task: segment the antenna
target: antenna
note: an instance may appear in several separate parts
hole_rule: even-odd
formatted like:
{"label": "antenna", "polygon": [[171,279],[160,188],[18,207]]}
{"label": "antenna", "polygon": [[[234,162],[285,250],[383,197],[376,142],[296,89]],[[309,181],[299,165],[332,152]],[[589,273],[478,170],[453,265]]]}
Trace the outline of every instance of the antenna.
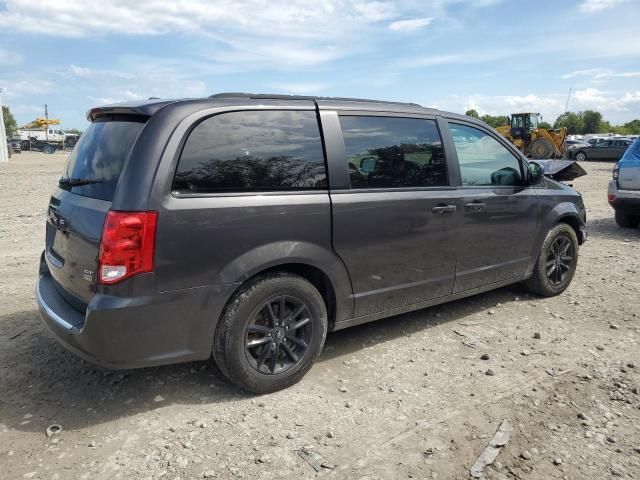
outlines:
{"label": "antenna", "polygon": [[566,105],[565,104],[565,109],[564,113],[566,113],[568,109],[568,107],[569,101],[571,96],[572,88],[570,88],[569,91],[567,98]]}

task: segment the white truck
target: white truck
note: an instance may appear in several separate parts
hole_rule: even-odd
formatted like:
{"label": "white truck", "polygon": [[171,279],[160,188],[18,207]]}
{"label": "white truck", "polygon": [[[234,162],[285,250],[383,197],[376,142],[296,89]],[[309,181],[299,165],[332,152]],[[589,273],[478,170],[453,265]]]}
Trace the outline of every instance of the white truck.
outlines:
{"label": "white truck", "polygon": [[18,130],[18,134],[20,138],[21,144],[23,150],[40,150],[45,153],[54,153],[55,150],[67,147],[73,147],[77,141],[79,135],[75,134],[66,134],[63,130],[50,128],[23,128]]}

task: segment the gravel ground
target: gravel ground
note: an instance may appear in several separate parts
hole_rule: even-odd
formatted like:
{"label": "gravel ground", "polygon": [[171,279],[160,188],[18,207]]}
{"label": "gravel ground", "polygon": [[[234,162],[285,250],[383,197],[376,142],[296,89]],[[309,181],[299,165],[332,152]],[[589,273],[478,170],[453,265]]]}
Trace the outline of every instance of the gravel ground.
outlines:
{"label": "gravel ground", "polygon": [[[640,478],[640,318],[640,230],[618,229],[605,199],[612,163],[585,163],[589,175],[575,181],[584,196],[588,211],[590,239],[581,250],[578,271],[571,287],[562,295],[548,300],[533,296],[516,286],[330,334],[321,359],[301,383],[285,391],[259,397],[244,394],[228,384],[210,362],[128,371],[107,371],[86,363],[57,345],[40,324],[33,294],[39,256],[44,242],[44,215],[48,199],[66,156],[23,153],[0,167],[0,470],[2,478],[89,479],[138,478],[256,478],[275,479],[324,477],[366,479],[424,478],[469,478],[469,470],[505,418],[511,427],[510,439],[493,464],[484,468],[486,478]],[[304,448],[323,465],[317,473],[297,452]],[[62,432],[49,438],[44,431],[52,424],[62,425]]]}

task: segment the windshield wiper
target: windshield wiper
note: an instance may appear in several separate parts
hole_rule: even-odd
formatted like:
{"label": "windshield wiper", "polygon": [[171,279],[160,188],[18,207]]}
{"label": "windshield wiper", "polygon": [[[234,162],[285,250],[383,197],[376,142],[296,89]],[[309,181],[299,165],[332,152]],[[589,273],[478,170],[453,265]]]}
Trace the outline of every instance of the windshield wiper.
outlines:
{"label": "windshield wiper", "polygon": [[103,183],[103,180],[89,179],[81,178],[61,177],[58,182],[61,187],[71,187],[87,185],[92,184]]}

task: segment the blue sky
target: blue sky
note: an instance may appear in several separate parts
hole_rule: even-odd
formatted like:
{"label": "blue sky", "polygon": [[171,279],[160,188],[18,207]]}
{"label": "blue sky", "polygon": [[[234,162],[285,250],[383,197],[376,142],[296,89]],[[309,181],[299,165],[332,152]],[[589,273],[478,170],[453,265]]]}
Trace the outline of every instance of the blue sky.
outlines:
{"label": "blue sky", "polygon": [[203,96],[222,91],[245,91],[359,97],[414,102],[460,113],[469,108],[496,115],[525,110],[540,111],[549,122],[563,112],[569,88],[573,89],[569,110],[598,109],[614,124],[640,117],[640,0],[517,1],[502,0],[291,0],[284,3],[272,0],[90,1],[68,0],[0,0],[0,86],[6,89],[1,101],[12,109],[21,125],[43,114],[43,104],[48,104],[51,117],[62,119],[64,127],[86,128],[85,112],[95,105],[157,96],[164,98]]}

